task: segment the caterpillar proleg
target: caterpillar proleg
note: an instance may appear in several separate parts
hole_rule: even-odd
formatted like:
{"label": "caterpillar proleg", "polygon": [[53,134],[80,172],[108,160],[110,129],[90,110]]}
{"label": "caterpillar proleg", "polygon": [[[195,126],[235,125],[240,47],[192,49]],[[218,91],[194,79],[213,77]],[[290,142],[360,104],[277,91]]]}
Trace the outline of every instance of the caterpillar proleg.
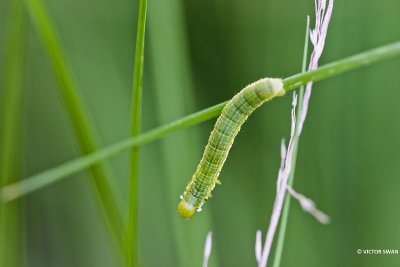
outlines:
{"label": "caterpillar proleg", "polygon": [[218,178],[221,170],[236,136],[240,130],[242,125],[254,110],[265,102],[277,96],[281,96],[285,94],[282,80],[275,78],[263,78],[247,86],[238,93],[227,103],[218,119],[210,136],[201,160],[191,180],[187,186],[185,192],[181,196],[181,200],[178,206],[178,214],[184,218],[189,218],[193,216],[196,211],[201,211],[202,206],[211,195],[211,192],[219,181]]}

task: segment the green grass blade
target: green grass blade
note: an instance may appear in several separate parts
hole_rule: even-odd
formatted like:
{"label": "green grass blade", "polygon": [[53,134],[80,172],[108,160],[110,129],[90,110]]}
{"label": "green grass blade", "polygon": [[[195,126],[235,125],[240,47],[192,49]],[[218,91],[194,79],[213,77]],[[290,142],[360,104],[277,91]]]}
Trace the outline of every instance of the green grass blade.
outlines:
{"label": "green grass blade", "polygon": [[134,138],[129,138],[115,144],[80,157],[54,168],[49,169],[45,171],[22,180],[18,183],[11,184],[0,189],[0,200],[7,202],[47,186],[64,178],[70,175],[78,172],[98,162],[114,155],[120,152],[151,142],[169,134],[177,130],[186,128],[200,123],[206,121],[219,115],[226,103],[225,102],[190,115],[150,131],[144,133]]}
{"label": "green grass blade", "polygon": [[[23,2],[20,0],[11,1],[11,6],[8,32],[7,53],[4,67],[5,71],[3,78],[4,78],[2,100],[2,106],[0,135],[0,187],[19,180],[21,175],[20,171],[21,163],[20,159],[21,119],[21,101],[24,76],[24,47],[26,31],[25,26],[26,23],[25,18]],[[20,213],[20,202],[14,202],[12,203],[0,203],[0,266],[18,266],[22,264],[21,228]]]}
{"label": "green grass blade", "polygon": [[[273,263],[273,267],[279,267],[283,253],[283,249],[288,220],[290,204],[291,199],[291,195],[287,193],[285,197],[281,218],[278,236],[277,237],[277,243]],[[300,119],[299,115],[302,109],[303,100],[304,92],[304,85],[302,85],[299,90],[298,99],[298,103],[296,112],[297,116],[296,119],[296,123],[295,134],[293,142],[293,155],[291,171],[289,178],[288,183],[291,187],[293,184],[295,171],[297,158],[297,154],[299,141],[299,135],[297,134],[298,126]],[[302,67],[301,71],[305,73],[307,66],[307,59],[309,39],[310,21],[309,15],[307,17],[306,30],[304,47],[303,56]]]}
{"label": "green grass blade", "polygon": [[[74,80],[68,65],[60,43],[56,35],[56,31],[44,5],[42,0],[27,0],[26,3],[27,10],[30,16],[35,29],[51,63],[58,82],[60,91],[62,96],[74,130],[80,149],[83,154],[91,153],[97,149],[97,142],[94,128],[93,128],[78,88]],[[115,198],[111,187],[106,169],[99,161],[97,164],[90,167],[90,171],[92,175],[92,188],[99,200],[99,205],[105,214],[107,224],[110,228],[114,238],[117,243],[122,244],[122,232],[123,222],[118,203]]]}
{"label": "green grass blade", "polygon": [[[78,158],[22,180],[18,182],[0,189],[0,199],[3,201],[9,201],[30,193],[84,169],[94,164],[110,157],[122,151],[154,141],[175,131],[195,125],[215,117],[220,114],[227,101],[187,116],[144,133],[135,138],[130,138]],[[297,74],[284,79],[285,90],[289,91],[306,84],[311,81],[317,81],[325,79],[381,61],[400,56],[400,42],[396,42],[379,48],[370,50],[323,66],[315,70]]]}
{"label": "green grass blade", "polygon": [[[130,173],[128,201],[128,217],[127,228],[125,234],[125,243],[126,265],[130,267],[138,266],[138,199],[139,191],[138,187],[140,156],[140,152],[139,147],[133,147],[130,156]],[[136,43],[133,79],[132,113],[131,111],[131,136],[134,138],[140,134],[141,128],[142,91],[143,77],[144,49],[146,20],[147,4],[147,0],[139,0],[139,6],[138,21]]]}
{"label": "green grass blade", "polygon": [[326,79],[344,73],[385,60],[397,57],[400,55],[400,42],[397,42],[377,48],[339,60],[333,62],[322,66],[315,70],[297,74],[290,77],[284,79],[284,87],[286,91],[290,91],[294,89],[304,85],[311,81],[314,82]]}

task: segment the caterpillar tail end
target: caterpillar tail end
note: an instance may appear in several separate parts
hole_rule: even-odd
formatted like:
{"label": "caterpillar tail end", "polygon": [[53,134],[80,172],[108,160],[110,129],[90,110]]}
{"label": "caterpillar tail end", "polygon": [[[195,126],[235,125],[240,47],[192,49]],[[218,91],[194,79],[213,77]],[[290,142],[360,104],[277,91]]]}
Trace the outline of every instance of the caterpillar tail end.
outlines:
{"label": "caterpillar tail end", "polygon": [[270,82],[274,91],[277,97],[278,96],[282,96],[286,94],[286,92],[284,88],[284,85],[282,79],[278,78],[269,78],[269,82]]}
{"label": "caterpillar tail end", "polygon": [[178,205],[178,212],[179,216],[186,219],[189,218],[193,217],[193,216],[196,212],[197,208],[192,204],[188,202],[184,199],[182,199]]}

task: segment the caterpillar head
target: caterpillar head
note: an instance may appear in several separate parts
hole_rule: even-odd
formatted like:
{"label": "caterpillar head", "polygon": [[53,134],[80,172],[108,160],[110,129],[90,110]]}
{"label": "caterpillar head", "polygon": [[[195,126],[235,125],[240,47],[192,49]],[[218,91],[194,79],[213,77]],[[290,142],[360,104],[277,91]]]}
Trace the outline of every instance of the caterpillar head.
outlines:
{"label": "caterpillar head", "polygon": [[199,198],[195,197],[192,193],[188,192],[185,192],[181,199],[180,203],[178,205],[178,214],[183,218],[191,218],[196,212],[201,210],[201,207],[203,203]]}
{"label": "caterpillar head", "polygon": [[178,214],[183,218],[191,218],[195,213],[197,209],[195,208],[193,204],[190,203],[185,200],[181,200],[181,201],[178,205]]}

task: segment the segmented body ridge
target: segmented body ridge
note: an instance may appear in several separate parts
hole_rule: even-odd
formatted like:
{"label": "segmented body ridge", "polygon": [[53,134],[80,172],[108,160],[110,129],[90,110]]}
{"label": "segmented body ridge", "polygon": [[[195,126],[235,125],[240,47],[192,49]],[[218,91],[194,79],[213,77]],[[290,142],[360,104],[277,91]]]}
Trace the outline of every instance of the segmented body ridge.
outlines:
{"label": "segmented body ridge", "polygon": [[275,96],[284,94],[282,82],[280,79],[272,79],[266,78],[249,85],[233,97],[224,108],[213,129],[210,136],[201,160],[193,176],[184,193],[181,197],[182,200],[178,207],[178,213],[183,217],[191,217],[196,210],[200,211],[202,206],[207,199],[211,196],[211,192],[219,181],[218,178],[227,156],[236,136],[240,130],[241,126],[255,109]]}

